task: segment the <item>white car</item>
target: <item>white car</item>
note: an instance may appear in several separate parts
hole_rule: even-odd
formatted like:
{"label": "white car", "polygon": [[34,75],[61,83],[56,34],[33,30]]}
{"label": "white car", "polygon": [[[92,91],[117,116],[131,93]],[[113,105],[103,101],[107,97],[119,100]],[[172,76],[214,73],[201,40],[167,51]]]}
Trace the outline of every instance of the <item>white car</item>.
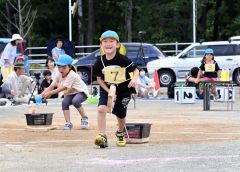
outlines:
{"label": "white car", "polygon": [[220,69],[230,69],[230,80],[235,81],[239,86],[240,82],[240,41],[218,41],[216,42],[210,42],[196,43],[192,44],[185,49],[175,57],[169,57],[164,59],[151,61],[147,65],[147,69],[150,77],[153,77],[154,70],[158,70],[159,80],[161,86],[168,86],[176,82],[185,82],[186,74],[194,67],[199,67],[203,58],[205,49],[208,48],[212,48],[214,51],[214,58],[220,66]]}

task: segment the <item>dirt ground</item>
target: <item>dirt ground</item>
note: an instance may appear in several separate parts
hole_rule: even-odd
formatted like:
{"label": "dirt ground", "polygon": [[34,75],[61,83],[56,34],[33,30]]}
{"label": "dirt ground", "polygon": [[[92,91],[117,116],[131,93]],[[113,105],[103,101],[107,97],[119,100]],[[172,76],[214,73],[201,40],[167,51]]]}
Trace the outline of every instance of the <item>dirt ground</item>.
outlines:
{"label": "dirt ground", "polygon": [[[240,140],[240,134],[228,134],[231,133],[240,133],[240,128],[239,121],[235,121],[231,119],[226,120],[223,116],[232,114],[236,111],[212,111],[206,112],[201,110],[201,106],[194,109],[193,105],[188,104],[184,105],[176,104],[171,101],[145,101],[139,100],[136,111],[131,107],[129,107],[127,122],[135,123],[152,123],[150,137],[151,143],[158,144],[158,143],[175,142],[187,142],[219,140],[230,140]],[[72,120],[74,127],[73,131],[67,132],[62,130],[64,123],[63,115],[60,108],[50,105],[47,106],[43,105],[41,107],[37,107],[38,111],[55,112],[53,118],[53,125],[56,129],[47,131],[43,130],[35,130],[33,131],[26,126],[26,120],[23,114],[26,113],[29,107],[24,106],[22,107],[14,107],[16,112],[21,110],[21,114],[12,114],[8,113],[8,117],[13,115],[17,118],[7,118],[7,121],[1,120],[0,125],[1,130],[0,133],[0,138],[1,142],[27,142],[42,141],[49,140],[47,141],[66,140],[76,140],[80,139],[88,141],[91,145],[97,132],[96,111],[96,105],[85,105],[86,110],[90,120],[90,128],[87,130],[80,129],[80,118],[75,109],[71,108],[72,114]],[[114,115],[108,113],[107,126],[107,130],[110,140],[115,139],[114,134],[117,127],[115,117]],[[171,102],[172,108],[167,104]],[[209,113],[209,119],[205,116]],[[176,108],[180,110],[176,112]],[[198,104],[202,104],[199,101]]]}
{"label": "dirt ground", "polygon": [[[104,158],[112,156],[121,149],[116,146],[115,142],[116,120],[114,115],[108,114],[107,119],[107,133],[110,144],[108,151],[108,155],[105,157],[99,152],[92,154],[98,149],[93,143],[95,137],[98,133],[97,129],[96,112],[97,108],[95,104],[84,104],[85,109],[90,121],[90,128],[87,130],[80,129],[80,117],[75,109],[71,107],[71,117],[74,127],[72,131],[63,131],[64,120],[61,108],[60,100],[51,102],[47,105],[36,106],[32,104],[30,105],[24,105],[5,108],[0,108],[0,148],[1,154],[5,157],[9,157],[8,161],[4,158],[0,156],[0,162],[6,171],[35,171],[29,169],[26,163],[21,164],[21,158],[17,156],[14,158],[10,155],[15,155],[16,152],[20,154],[23,159],[30,154],[31,158],[30,163],[36,157],[45,157],[44,153],[39,150],[54,154],[53,159],[60,161],[63,159],[59,156],[70,148],[75,150],[84,149],[87,155],[82,156],[95,162],[94,158]],[[161,98],[153,100],[147,100],[137,99],[135,110],[133,106],[133,102],[130,102],[128,111],[127,122],[136,123],[152,123],[149,143],[141,144],[128,144],[124,151],[129,151],[129,155],[121,155],[124,160],[132,157],[136,160],[135,156],[130,154],[140,154],[140,150],[152,158],[159,158],[158,151],[164,151],[160,148],[169,145],[175,145],[174,148],[180,145],[185,146],[200,144],[209,147],[212,143],[214,148],[218,147],[214,144],[226,144],[226,148],[230,144],[240,141],[240,101],[238,96],[233,107],[233,111],[226,111],[226,103],[220,102],[213,102],[211,111],[203,111],[202,100],[197,100],[195,104],[176,104],[174,100]],[[31,131],[26,128],[26,119],[24,114],[28,112],[32,107],[37,108],[38,112],[54,113],[53,120],[53,125],[57,129],[46,131]],[[85,171],[95,171],[98,164],[92,165],[91,167],[85,166],[79,162],[85,163],[81,160],[76,164],[69,160],[71,167],[69,171],[76,171],[81,167],[86,167]],[[48,165],[53,168],[45,171],[64,171],[60,164],[55,161],[56,165]],[[153,160],[153,166],[148,171],[158,171],[159,165]],[[134,166],[133,171],[143,171],[144,167]],[[105,166],[102,171],[111,171],[109,167],[114,166]],[[127,171],[127,167],[123,170],[116,167],[116,171]],[[176,171],[167,166],[165,171]],[[232,171],[240,169],[239,163]],[[16,170],[19,164],[23,168]],[[14,163],[10,160],[18,161],[20,163]],[[177,163],[172,166],[179,168]],[[182,171],[194,170],[190,168]],[[112,157],[113,160],[119,160],[115,157]],[[197,148],[194,147],[194,152]]]}

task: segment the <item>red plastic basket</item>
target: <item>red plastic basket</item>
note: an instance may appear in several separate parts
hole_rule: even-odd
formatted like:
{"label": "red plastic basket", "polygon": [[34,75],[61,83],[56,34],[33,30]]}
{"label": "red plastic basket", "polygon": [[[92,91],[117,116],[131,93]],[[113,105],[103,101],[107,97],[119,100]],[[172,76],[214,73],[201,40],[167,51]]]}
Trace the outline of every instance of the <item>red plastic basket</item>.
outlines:
{"label": "red plastic basket", "polygon": [[147,123],[127,123],[125,124],[126,128],[124,132],[125,132],[125,138],[133,138],[137,139],[148,138],[150,135],[151,124]]}

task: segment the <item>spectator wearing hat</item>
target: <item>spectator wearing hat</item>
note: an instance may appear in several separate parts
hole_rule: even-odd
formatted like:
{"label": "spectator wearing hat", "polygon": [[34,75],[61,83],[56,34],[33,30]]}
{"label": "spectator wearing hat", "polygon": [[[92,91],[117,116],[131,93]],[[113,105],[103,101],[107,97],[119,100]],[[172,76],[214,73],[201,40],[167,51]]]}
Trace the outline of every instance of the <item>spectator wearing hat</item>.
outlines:
{"label": "spectator wearing hat", "polygon": [[[41,90],[42,91],[43,91],[50,86],[53,80],[52,81],[51,74],[52,74],[50,70],[45,70],[43,73],[44,78],[43,81],[42,81],[40,86]],[[51,98],[57,98],[58,96],[58,94],[53,94],[53,95],[49,97]]]}
{"label": "spectator wearing hat", "polygon": [[19,34],[13,34],[11,39],[9,43],[8,43],[4,49],[2,54],[1,57],[0,61],[1,69],[3,80],[4,81],[6,80],[8,75],[13,71],[14,66],[14,62],[17,52],[17,45],[20,43],[22,43],[23,39]]}
{"label": "spectator wearing hat", "polygon": [[2,88],[11,90],[13,94],[13,96],[12,97],[15,102],[22,103],[27,103],[28,101],[28,97],[24,95],[28,89],[30,94],[31,93],[33,88],[34,88],[35,84],[32,78],[28,76],[24,75],[24,64],[22,63],[15,63],[14,66],[14,71],[11,72],[8,76],[5,82],[2,84]]}
{"label": "spectator wearing hat", "polygon": [[[217,62],[215,61],[214,56],[214,50],[210,48],[207,48],[205,51],[204,56],[202,60],[202,62],[199,68],[199,69],[196,81],[195,82],[196,84],[200,82],[202,80],[203,81],[219,81],[220,71],[221,70]],[[218,93],[216,89],[216,84],[212,83],[210,88],[210,92],[214,95],[215,99],[218,99],[219,97]],[[202,76],[204,77],[201,79],[200,78]]]}
{"label": "spectator wearing hat", "polygon": [[[131,98],[131,93],[136,90],[134,88],[138,78],[139,72],[136,65],[127,57],[119,53],[118,49],[120,45],[118,35],[115,31],[109,30],[101,34],[100,40],[100,48],[103,50],[104,54],[99,58],[96,61],[93,68],[98,82],[100,86],[100,95],[98,107],[97,112],[97,118],[99,134],[96,137],[94,143],[101,148],[105,148],[108,147],[108,144],[106,132],[106,119],[108,96],[111,84],[115,84],[116,88],[116,100],[112,112],[116,117],[118,125],[116,133],[117,141],[117,146],[122,147],[126,145],[126,140],[124,136],[124,128],[126,120],[128,103],[129,103]],[[132,78],[130,75],[131,71],[133,73]],[[120,77],[119,72],[122,76]]]}
{"label": "spectator wearing hat", "polygon": [[59,55],[61,55],[65,54],[65,52],[63,48],[62,48],[64,44],[64,41],[61,39],[57,39],[55,42],[55,46],[52,50],[51,53],[52,51],[52,56],[55,61],[57,62],[59,58]]}

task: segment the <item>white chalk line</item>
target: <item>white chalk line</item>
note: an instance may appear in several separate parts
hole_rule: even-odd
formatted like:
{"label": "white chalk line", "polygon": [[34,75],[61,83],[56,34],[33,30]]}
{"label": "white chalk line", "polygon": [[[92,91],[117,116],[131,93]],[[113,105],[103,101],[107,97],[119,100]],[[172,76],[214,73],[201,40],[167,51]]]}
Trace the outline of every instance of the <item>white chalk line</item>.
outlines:
{"label": "white chalk line", "polygon": [[195,131],[197,132],[193,131],[194,132],[188,131],[190,132],[152,132],[150,133],[157,134],[187,134],[191,135],[194,134],[209,135],[240,135],[240,132],[207,132]]}
{"label": "white chalk line", "polygon": [[[186,135],[187,134],[191,135],[195,134],[208,135],[240,135],[240,132],[211,132],[195,131],[191,131],[175,132],[164,132],[158,131],[160,132],[154,131],[149,133],[156,134],[182,134]],[[28,129],[26,128],[0,128],[0,132],[1,130],[4,131],[28,131]],[[50,130],[48,131],[59,132],[68,132],[70,131],[65,131],[61,129],[53,129],[55,130]],[[107,131],[107,133],[115,133],[112,131]],[[77,130],[71,130],[74,131],[83,131],[81,130],[75,129]],[[42,132],[40,129],[39,132]],[[84,131],[86,131],[85,129]]]}
{"label": "white chalk line", "polygon": [[25,145],[32,146],[35,144],[48,143],[64,143],[79,142],[88,142],[91,140],[86,140],[80,139],[82,140],[51,140],[35,141],[19,142],[0,142],[0,146],[2,143],[2,145],[9,146],[21,146]]}
{"label": "white chalk line", "polygon": [[213,160],[226,159],[239,158],[240,156],[238,155],[204,155],[202,156],[187,156],[163,157],[156,157],[133,159],[125,159],[121,160],[117,159],[105,159],[95,158],[88,160],[84,161],[92,164],[97,164],[110,166],[119,165],[124,165],[131,164],[129,165],[136,164],[140,164],[150,162],[162,163],[166,162],[187,161],[191,161],[208,160],[206,161]]}
{"label": "white chalk line", "polygon": [[[67,143],[80,142],[78,143],[85,142],[90,142],[94,140],[86,140],[80,139],[82,140],[50,140],[36,141],[14,142],[15,141],[11,142],[0,142],[0,146],[2,145],[10,147],[11,146],[15,147],[20,146],[33,146],[37,144],[54,143],[54,144],[61,143]],[[205,141],[212,140],[210,141],[215,140],[229,140],[229,138],[203,138],[205,139],[197,138],[193,138],[190,140],[188,141]],[[158,141],[183,141],[183,139],[161,139]],[[110,143],[111,142],[115,142],[117,140],[113,139],[108,139]],[[151,137],[150,139],[150,144],[151,142]]]}

